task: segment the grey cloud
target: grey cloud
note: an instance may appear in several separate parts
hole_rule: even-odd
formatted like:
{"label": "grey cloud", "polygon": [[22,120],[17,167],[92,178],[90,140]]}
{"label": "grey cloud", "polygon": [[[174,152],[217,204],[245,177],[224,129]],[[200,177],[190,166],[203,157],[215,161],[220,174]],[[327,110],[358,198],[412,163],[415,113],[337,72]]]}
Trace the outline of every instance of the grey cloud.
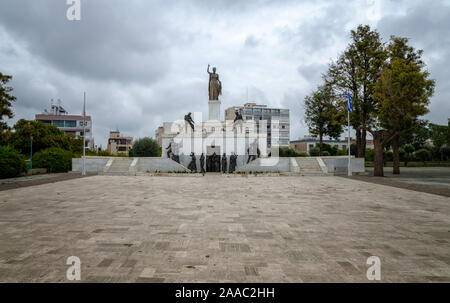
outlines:
{"label": "grey cloud", "polygon": [[248,35],[244,43],[245,46],[250,48],[254,48],[254,47],[258,46],[259,42],[253,35]]}
{"label": "grey cloud", "polygon": [[124,7],[113,1],[82,1],[81,12],[81,21],[67,21],[66,16],[67,6],[64,1],[53,1],[49,0],[35,1],[13,1],[5,0],[0,7],[0,23],[17,38],[26,41],[29,50],[34,56],[39,56],[58,69],[66,73],[92,79],[113,80],[124,82],[135,81],[145,83],[150,83],[156,81],[164,75],[170,59],[167,50],[167,34],[174,35],[170,30],[163,34],[161,25],[167,24],[163,14],[155,10],[158,4],[151,5],[141,2],[126,6],[127,14],[124,14]]}
{"label": "grey cloud", "polygon": [[[251,102],[285,107],[291,110],[291,140],[307,134],[304,118],[303,99],[320,81],[329,59],[337,57],[349,39],[348,29],[359,15],[357,2],[306,0],[279,1],[259,0],[251,1],[207,0],[179,1],[157,1],[82,0],[82,20],[78,22],[66,21],[66,1],[38,0],[1,0],[0,5],[0,71],[13,75],[14,94],[18,97],[14,109],[17,118],[31,119],[48,105],[51,98],[61,98],[65,107],[72,113],[81,113],[83,90],[88,94],[88,113],[93,116],[95,143],[105,145],[108,131],[117,127],[124,133],[134,137],[153,136],[155,129],[165,121],[181,120],[188,111],[207,113],[207,80],[206,67],[208,63],[216,66],[224,85],[222,109],[245,103],[247,86]],[[449,7],[444,1],[412,2],[384,1],[386,9],[377,27],[386,39],[392,34],[410,37],[413,44],[425,50],[425,58],[433,78],[437,79],[436,93],[431,104],[431,113],[426,117],[442,124],[450,113],[450,87],[446,59],[450,58]],[[311,15],[305,16],[299,5],[312,8]],[[288,25],[282,20],[290,17]]]}

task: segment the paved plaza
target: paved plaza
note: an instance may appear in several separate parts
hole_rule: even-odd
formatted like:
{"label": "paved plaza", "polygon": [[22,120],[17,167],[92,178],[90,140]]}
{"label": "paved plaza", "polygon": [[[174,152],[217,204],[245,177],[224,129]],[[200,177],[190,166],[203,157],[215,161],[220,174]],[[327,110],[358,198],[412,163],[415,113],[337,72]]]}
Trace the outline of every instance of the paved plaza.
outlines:
{"label": "paved plaza", "polygon": [[66,282],[67,258],[74,255],[81,259],[81,282],[366,282],[367,257],[378,256],[381,260],[381,282],[450,282],[450,201],[448,197],[338,177],[268,177],[208,175],[204,177],[94,176],[0,191],[0,282]]}

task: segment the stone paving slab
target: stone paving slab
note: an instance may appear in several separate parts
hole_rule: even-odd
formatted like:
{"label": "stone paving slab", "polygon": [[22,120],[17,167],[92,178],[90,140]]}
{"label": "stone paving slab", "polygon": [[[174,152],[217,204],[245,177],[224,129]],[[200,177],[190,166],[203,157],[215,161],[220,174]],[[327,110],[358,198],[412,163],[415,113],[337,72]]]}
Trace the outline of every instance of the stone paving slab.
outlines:
{"label": "stone paving slab", "polygon": [[289,177],[229,178],[218,175],[187,178],[135,176],[96,176],[9,190],[0,192],[0,282],[66,282],[66,260],[70,255],[81,258],[81,282],[366,282],[366,261],[369,256],[378,256],[381,260],[382,282],[450,282],[450,198],[338,177]]}

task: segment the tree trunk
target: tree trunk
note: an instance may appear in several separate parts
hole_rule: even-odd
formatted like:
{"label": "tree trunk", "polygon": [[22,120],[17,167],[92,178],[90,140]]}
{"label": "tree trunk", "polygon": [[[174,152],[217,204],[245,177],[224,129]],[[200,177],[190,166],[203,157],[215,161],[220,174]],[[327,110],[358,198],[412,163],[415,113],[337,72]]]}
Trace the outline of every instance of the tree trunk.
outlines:
{"label": "tree trunk", "polygon": [[399,175],[400,173],[400,164],[399,145],[399,135],[397,135],[393,138],[392,142],[393,154],[393,174],[395,175]]}
{"label": "tree trunk", "polygon": [[319,135],[320,145],[319,143],[320,147],[319,154],[322,158],[323,154],[323,135],[321,132]]}
{"label": "tree trunk", "polygon": [[384,176],[383,165],[383,149],[384,151],[383,140],[382,131],[375,131],[371,134],[373,135],[374,145],[374,176],[378,177],[382,177]]}
{"label": "tree trunk", "polygon": [[365,128],[364,127],[361,133],[361,142],[360,153],[359,158],[365,158],[366,144],[366,140],[367,132]]}
{"label": "tree trunk", "polygon": [[357,148],[356,155],[354,156],[359,157],[360,153],[361,143],[361,131],[360,127],[357,127],[356,130],[356,146]]}

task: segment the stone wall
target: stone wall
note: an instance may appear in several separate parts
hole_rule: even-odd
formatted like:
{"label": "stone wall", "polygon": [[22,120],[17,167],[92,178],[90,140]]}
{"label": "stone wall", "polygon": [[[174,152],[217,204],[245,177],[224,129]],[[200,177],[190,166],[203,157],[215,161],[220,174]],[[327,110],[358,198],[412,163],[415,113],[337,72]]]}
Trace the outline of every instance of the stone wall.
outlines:
{"label": "stone wall", "polygon": [[[337,175],[346,175],[348,170],[348,156],[342,156],[340,157],[321,157],[328,169],[328,172]],[[360,174],[365,173],[365,158],[356,158],[352,157],[351,162],[352,170],[353,174]]]}
{"label": "stone wall", "polygon": [[[103,169],[108,161],[110,157],[86,157],[86,163],[85,161],[86,168],[86,172],[96,172],[103,171]],[[81,158],[73,158],[72,161],[72,171],[81,172],[82,168],[82,163],[83,159]]]}

